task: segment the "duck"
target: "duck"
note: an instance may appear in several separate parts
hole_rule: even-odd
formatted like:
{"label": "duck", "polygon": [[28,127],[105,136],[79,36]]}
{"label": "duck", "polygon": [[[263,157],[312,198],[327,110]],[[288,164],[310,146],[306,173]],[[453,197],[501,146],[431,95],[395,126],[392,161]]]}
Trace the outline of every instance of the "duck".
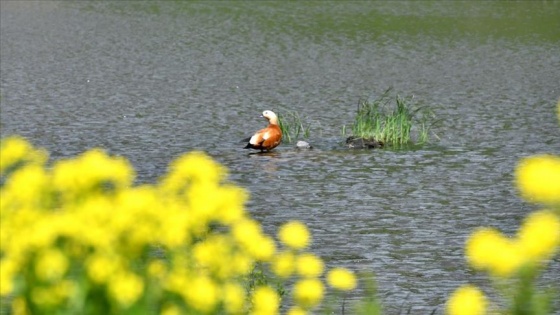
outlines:
{"label": "duck", "polygon": [[268,120],[269,124],[267,127],[258,131],[252,136],[244,140],[248,142],[244,149],[251,149],[260,150],[260,152],[269,151],[273,149],[278,146],[281,142],[282,136],[282,132],[279,126],[278,120],[278,116],[274,112],[269,110],[264,110],[261,117],[262,117]]}

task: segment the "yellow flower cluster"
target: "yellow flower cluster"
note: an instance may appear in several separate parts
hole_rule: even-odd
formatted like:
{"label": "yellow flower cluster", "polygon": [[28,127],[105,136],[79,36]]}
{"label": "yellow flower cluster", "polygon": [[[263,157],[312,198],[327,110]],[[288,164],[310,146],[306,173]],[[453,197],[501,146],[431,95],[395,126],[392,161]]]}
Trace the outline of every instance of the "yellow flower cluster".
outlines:
{"label": "yellow flower cluster", "polygon": [[560,204],[560,157],[552,155],[545,154],[543,155],[537,155],[522,159],[516,170],[516,180],[517,186],[523,197],[530,201],[547,204]]}
{"label": "yellow flower cluster", "polygon": [[505,277],[509,277],[515,275],[522,267],[531,266],[535,266],[548,259],[557,251],[560,244],[560,219],[551,211],[544,210],[533,213],[528,216],[518,232],[516,238],[509,238],[503,235],[497,230],[490,228],[479,228],[469,238],[466,245],[466,256],[468,261],[474,268],[487,271],[496,276]]}
{"label": "yellow flower cluster", "polygon": [[30,143],[19,137],[13,137],[0,142],[0,175],[3,176],[12,168],[19,166],[24,163],[42,165],[47,161],[47,155],[44,151],[35,149]]}
{"label": "yellow flower cluster", "polygon": [[[318,279],[323,275],[325,267],[323,261],[314,254],[302,251],[309,246],[311,235],[306,226],[300,222],[294,221],[290,221],[281,226],[278,232],[278,238],[285,247],[283,251],[279,252],[272,264],[272,269],[278,277],[286,278],[295,275],[299,276],[299,280],[294,284],[293,297],[297,306],[289,310],[289,314],[304,314],[319,304],[323,298],[325,289],[324,284]],[[344,268],[333,268],[327,275],[329,285],[335,289],[345,291],[349,291],[354,289],[357,281],[354,275],[351,271]],[[339,282],[335,281],[331,281],[333,271],[335,275],[334,278],[339,279],[342,272],[347,281],[353,282],[353,285],[341,286]]]}
{"label": "yellow flower cluster", "polygon": [[357,282],[356,278],[353,273],[346,269],[342,268],[334,268],[329,271],[327,278],[328,283],[334,288],[340,290],[347,291],[355,289]]}
{"label": "yellow flower cluster", "polygon": [[[488,272],[499,280],[504,279],[517,278],[522,280],[517,282],[519,287],[511,300],[515,302],[511,310],[523,309],[524,313],[530,314],[542,312],[542,307],[530,301],[545,298],[532,296],[540,294],[535,290],[526,286],[533,286],[535,279],[542,267],[546,265],[560,249],[560,156],[544,154],[528,157],[521,160],[515,171],[515,183],[522,197],[528,201],[547,205],[547,209],[534,212],[528,215],[519,229],[515,237],[507,237],[494,228],[477,228],[466,241],[466,257],[469,264],[476,269]],[[446,312],[451,315],[470,314],[485,314],[487,302],[485,296],[474,286],[463,286],[456,290],[447,302]],[[557,107],[560,121],[560,101]],[[534,307],[541,311],[534,311]]]}
{"label": "yellow flower cluster", "polygon": [[456,290],[450,298],[446,306],[446,311],[448,314],[459,315],[482,315],[486,314],[487,305],[488,303],[486,298],[480,290],[474,286],[470,285],[464,285]]}
{"label": "yellow flower cluster", "polygon": [[306,248],[310,241],[310,234],[305,225],[300,222],[295,221],[291,221],[283,225],[279,230],[278,236],[282,243],[292,248],[297,250]]}
{"label": "yellow flower cluster", "polygon": [[[324,273],[324,264],[320,258],[304,250],[309,244],[311,235],[301,222],[289,222],[281,227],[278,236],[284,248],[278,249],[274,239],[264,233],[260,225],[248,215],[244,208],[248,195],[245,190],[227,182],[227,170],[203,153],[193,152],[185,155],[170,164],[169,172],[155,185],[133,186],[134,171],[126,159],[111,156],[96,148],[75,158],[58,161],[51,166],[46,166],[47,154],[34,148],[22,138],[12,137],[1,141],[0,190],[0,296],[9,296],[13,314],[49,314],[59,312],[78,314],[93,310],[99,313],[125,314],[130,310],[167,314],[195,313],[202,314],[278,314],[282,296],[269,284],[249,285],[251,274],[257,264],[265,264],[280,280],[295,277],[293,296],[295,303],[292,313],[304,314],[320,303],[324,294],[324,284],[318,279]],[[356,286],[353,274],[345,269],[337,269],[339,274],[331,283],[336,289],[351,290]]]}

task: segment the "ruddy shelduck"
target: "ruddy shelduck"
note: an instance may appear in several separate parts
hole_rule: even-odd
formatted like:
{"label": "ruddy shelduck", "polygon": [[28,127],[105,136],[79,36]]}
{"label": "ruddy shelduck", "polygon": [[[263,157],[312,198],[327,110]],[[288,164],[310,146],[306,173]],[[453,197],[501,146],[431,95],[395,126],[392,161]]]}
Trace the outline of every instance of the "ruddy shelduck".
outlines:
{"label": "ruddy shelduck", "polygon": [[273,112],[269,110],[265,110],[262,114],[262,116],[269,121],[269,125],[265,128],[258,131],[251,137],[247,139],[249,143],[243,148],[248,149],[254,149],[262,151],[269,151],[273,149],[278,146],[281,142],[282,136],[282,132],[280,128],[278,123],[278,119],[277,115]]}

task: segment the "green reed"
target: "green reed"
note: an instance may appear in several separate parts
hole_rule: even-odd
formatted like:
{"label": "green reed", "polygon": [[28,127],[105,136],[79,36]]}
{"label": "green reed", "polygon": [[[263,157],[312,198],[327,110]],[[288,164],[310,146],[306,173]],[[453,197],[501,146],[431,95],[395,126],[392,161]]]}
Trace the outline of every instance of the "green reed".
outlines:
{"label": "green reed", "polygon": [[396,146],[407,144],[412,142],[412,130],[415,129],[417,143],[424,143],[428,141],[430,128],[432,124],[427,123],[432,115],[423,107],[413,110],[412,107],[412,96],[406,97],[396,96],[394,105],[391,104],[392,97],[390,95],[391,89],[389,89],[378,98],[372,101],[366,100],[361,100],[358,105],[358,109],[356,117],[351,129],[354,136],[360,138],[373,140]]}
{"label": "green reed", "polygon": [[283,135],[283,142],[289,143],[301,137],[308,138],[310,133],[310,127],[301,117],[298,112],[286,110],[278,113],[278,119],[279,125]]}

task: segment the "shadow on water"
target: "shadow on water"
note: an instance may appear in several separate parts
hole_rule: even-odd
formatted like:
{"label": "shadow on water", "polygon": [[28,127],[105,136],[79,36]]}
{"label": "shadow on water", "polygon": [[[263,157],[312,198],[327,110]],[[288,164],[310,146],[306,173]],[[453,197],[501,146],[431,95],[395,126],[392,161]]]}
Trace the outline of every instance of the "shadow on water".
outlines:
{"label": "shadow on water", "polygon": [[276,158],[280,157],[280,153],[276,151],[266,151],[262,152],[251,152],[247,154],[250,157],[260,157],[258,156],[265,157],[276,157]]}

